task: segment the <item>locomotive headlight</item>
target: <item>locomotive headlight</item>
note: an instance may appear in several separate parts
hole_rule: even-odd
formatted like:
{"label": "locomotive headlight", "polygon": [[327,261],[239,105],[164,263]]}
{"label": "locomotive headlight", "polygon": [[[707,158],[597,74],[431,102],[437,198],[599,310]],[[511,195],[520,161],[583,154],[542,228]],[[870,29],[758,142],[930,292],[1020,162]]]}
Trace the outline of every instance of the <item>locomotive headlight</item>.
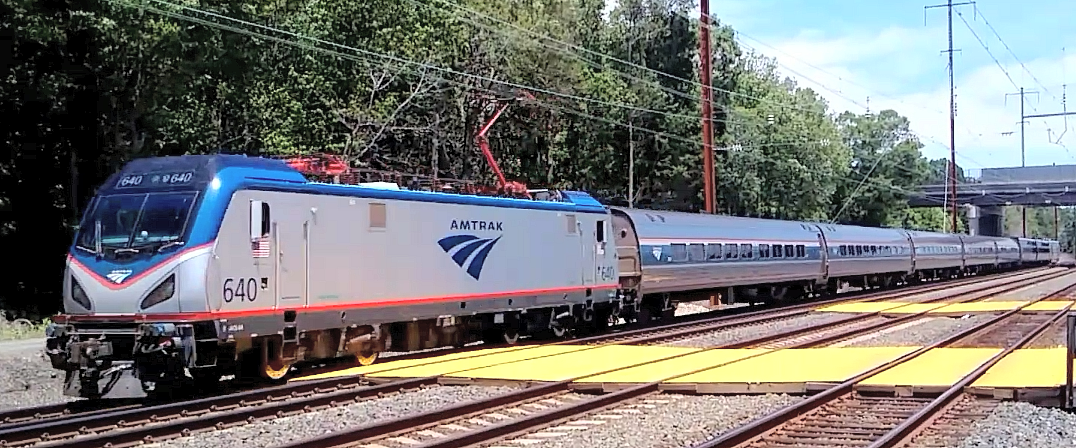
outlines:
{"label": "locomotive headlight", "polygon": [[87,310],[92,310],[92,305],[85,292],[78,282],[73,276],[71,279],[71,296],[74,301]]}
{"label": "locomotive headlight", "polygon": [[143,310],[169,299],[174,295],[175,289],[175,274],[171,274],[167,279],[160,284],[142,301],[141,306]]}

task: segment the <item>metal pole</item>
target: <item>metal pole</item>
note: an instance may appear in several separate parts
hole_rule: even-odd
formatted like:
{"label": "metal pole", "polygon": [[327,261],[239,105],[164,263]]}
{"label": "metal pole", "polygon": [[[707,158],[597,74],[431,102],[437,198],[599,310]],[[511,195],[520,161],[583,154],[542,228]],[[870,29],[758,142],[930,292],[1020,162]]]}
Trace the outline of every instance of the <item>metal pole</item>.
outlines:
{"label": "metal pole", "polygon": [[926,20],[926,9],[941,7],[946,7],[948,12],[948,68],[950,92],[950,166],[950,188],[952,192],[951,217],[951,225],[953,234],[957,232],[957,193],[956,170],[955,145],[955,115],[956,111],[955,100],[954,70],[953,55],[954,50],[953,45],[953,36],[952,15],[954,6],[969,5],[976,3],[974,1],[964,2],[954,4],[952,0],[948,0],[946,4],[942,5],[934,5],[924,7],[924,24]]}
{"label": "metal pole", "polygon": [[[1025,154],[1026,156],[1025,143],[1025,126],[1026,120],[1023,118],[1025,114],[1024,88],[1020,87],[1020,110],[1021,120],[1020,124],[1021,138],[1021,167],[1026,167],[1026,161]],[[1022,212],[1022,236],[1026,238],[1027,237],[1026,226],[1026,213],[1027,205],[1021,206]]]}
{"label": "metal pole", "polygon": [[948,48],[949,70],[950,102],[950,146],[951,158],[950,183],[952,194],[952,206],[951,211],[952,233],[957,233],[957,194],[955,144],[955,114],[956,110],[955,101],[955,94],[953,62],[953,41],[952,18],[952,9],[953,5],[952,0],[947,1],[948,17]]}
{"label": "metal pole", "polygon": [[714,163],[712,135],[711,82],[711,58],[709,29],[710,25],[709,14],[709,0],[700,0],[700,79],[702,86],[701,90],[702,126],[704,177],[703,181],[705,212],[711,214],[715,212]]}
{"label": "metal pole", "polygon": [[1067,317],[1067,325],[1066,364],[1066,379],[1064,391],[1064,401],[1063,408],[1070,409],[1074,408],[1073,397],[1073,373],[1074,350],[1076,350],[1076,314],[1070,313]]}
{"label": "metal pole", "polygon": [[628,198],[628,202],[629,208],[634,208],[634,148],[634,141],[632,117],[631,111],[629,113],[629,175]]}

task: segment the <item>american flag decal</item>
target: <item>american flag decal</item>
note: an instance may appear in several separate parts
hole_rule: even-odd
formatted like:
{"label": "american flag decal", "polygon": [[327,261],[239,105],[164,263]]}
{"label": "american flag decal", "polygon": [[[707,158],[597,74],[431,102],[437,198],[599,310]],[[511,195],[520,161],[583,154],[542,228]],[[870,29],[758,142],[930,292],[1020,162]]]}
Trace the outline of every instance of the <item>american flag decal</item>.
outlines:
{"label": "american flag decal", "polygon": [[263,236],[252,242],[252,254],[253,258],[268,258],[270,254],[270,242],[268,236]]}

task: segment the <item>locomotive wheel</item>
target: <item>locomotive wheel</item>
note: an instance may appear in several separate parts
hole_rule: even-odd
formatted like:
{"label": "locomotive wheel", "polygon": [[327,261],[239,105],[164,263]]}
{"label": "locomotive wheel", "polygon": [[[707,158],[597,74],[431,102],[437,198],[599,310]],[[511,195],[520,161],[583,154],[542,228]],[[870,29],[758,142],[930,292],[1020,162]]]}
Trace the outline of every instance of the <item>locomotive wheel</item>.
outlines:
{"label": "locomotive wheel", "polygon": [[513,345],[517,343],[519,339],[519,332],[514,330],[506,329],[502,335],[504,342],[510,345]]}
{"label": "locomotive wheel", "polygon": [[266,378],[273,381],[278,381],[286,377],[291,368],[291,364],[284,363],[281,361],[274,361],[263,364],[261,371],[262,375]]}
{"label": "locomotive wheel", "polygon": [[483,343],[488,344],[504,344],[513,345],[517,343],[520,336],[519,329],[507,327],[501,329],[495,328],[491,328],[483,331],[482,338]]}
{"label": "locomotive wheel", "polygon": [[372,352],[368,354],[360,354],[356,355],[356,359],[357,363],[361,366],[367,366],[371,365],[375,363],[379,356],[379,352]]}

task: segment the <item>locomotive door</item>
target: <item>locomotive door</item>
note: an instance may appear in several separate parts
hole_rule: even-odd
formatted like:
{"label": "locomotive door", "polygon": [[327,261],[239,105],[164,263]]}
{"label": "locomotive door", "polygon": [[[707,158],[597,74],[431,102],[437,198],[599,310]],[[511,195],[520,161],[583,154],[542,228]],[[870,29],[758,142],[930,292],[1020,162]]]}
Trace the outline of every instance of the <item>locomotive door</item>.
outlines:
{"label": "locomotive door", "polygon": [[[275,224],[272,219],[272,208],[269,202],[258,200],[250,200],[250,212],[249,235],[251,244],[250,255],[253,260],[256,273],[254,278],[243,280],[244,286],[230,286],[230,292],[224,294],[224,302],[230,303],[234,307],[241,304],[232,303],[237,299],[241,302],[251,302],[246,307],[270,306],[265,302],[275,302],[278,289],[278,282],[277,243]],[[257,286],[252,288],[251,279]]]}
{"label": "locomotive door", "polygon": [[[595,273],[597,266],[597,234],[595,230],[589,231],[584,231],[582,223],[576,223],[580,227],[578,232],[580,237],[582,257],[582,281],[583,285],[589,285],[594,283]],[[598,221],[598,226],[603,225],[603,221]]]}
{"label": "locomotive door", "polygon": [[310,221],[302,219],[301,214],[287,213],[281,213],[284,219],[273,221],[273,239],[276,243],[276,267],[277,291],[275,305],[279,307],[302,305],[307,305],[307,274],[310,227]]}

